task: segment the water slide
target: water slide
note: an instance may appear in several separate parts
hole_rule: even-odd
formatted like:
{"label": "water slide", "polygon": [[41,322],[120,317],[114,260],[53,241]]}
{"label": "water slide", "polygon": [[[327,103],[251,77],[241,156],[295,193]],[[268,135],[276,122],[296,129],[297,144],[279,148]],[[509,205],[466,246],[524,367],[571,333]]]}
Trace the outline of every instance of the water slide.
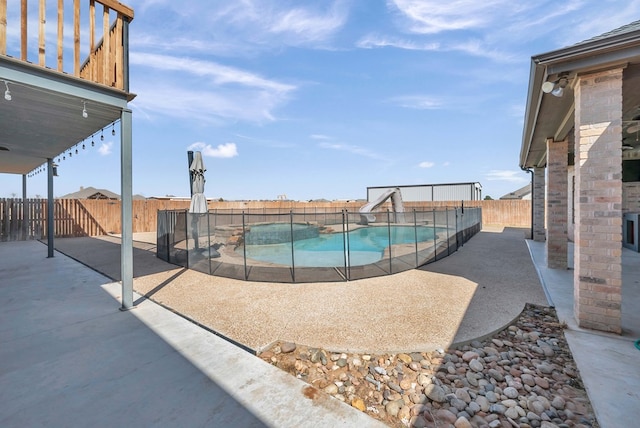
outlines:
{"label": "water slide", "polygon": [[396,223],[404,223],[404,210],[400,188],[392,188],[394,189],[389,189],[383,193],[376,199],[366,204],[359,209],[361,219],[360,224],[366,225],[370,222],[374,222],[376,218],[371,212],[375,210],[387,200],[391,197],[393,211],[396,213]]}

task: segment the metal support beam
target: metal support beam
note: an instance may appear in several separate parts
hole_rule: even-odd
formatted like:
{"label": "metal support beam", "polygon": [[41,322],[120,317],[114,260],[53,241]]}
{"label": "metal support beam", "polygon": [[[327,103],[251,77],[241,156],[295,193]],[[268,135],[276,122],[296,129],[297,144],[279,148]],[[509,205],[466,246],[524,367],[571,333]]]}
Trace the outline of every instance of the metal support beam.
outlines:
{"label": "metal support beam", "polygon": [[123,110],[121,114],[121,207],[121,270],[122,292],[122,303],[121,310],[128,310],[133,308],[133,267],[132,222],[132,114],[131,110]]}
{"label": "metal support beam", "polygon": [[22,201],[23,207],[22,238],[24,240],[28,240],[29,211],[27,203],[27,175],[23,174],[22,177]]}
{"label": "metal support beam", "polygon": [[53,158],[47,158],[47,180],[48,186],[47,209],[47,232],[48,258],[54,257],[54,218],[53,173]]}
{"label": "metal support beam", "polygon": [[20,84],[32,86],[38,88],[42,88],[64,94],[70,97],[83,99],[93,103],[100,103],[105,105],[112,106],[116,109],[121,108],[126,108],[128,102],[126,94],[119,90],[61,73],[53,74],[45,68],[8,57],[2,57],[0,60],[0,67],[2,71],[2,78]]}

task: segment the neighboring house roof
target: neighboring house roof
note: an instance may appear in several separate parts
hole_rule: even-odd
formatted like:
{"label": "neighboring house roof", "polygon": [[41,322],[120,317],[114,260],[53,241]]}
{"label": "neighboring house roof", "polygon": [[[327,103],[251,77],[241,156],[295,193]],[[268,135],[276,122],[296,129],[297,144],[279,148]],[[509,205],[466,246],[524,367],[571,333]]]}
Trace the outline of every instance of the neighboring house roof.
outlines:
{"label": "neighboring house roof", "polygon": [[529,183],[523,187],[507,194],[499,198],[500,200],[515,199],[523,199],[527,196],[531,194],[531,184]]}
{"label": "neighboring house roof", "polygon": [[82,188],[79,191],[67,194],[61,197],[63,199],[106,199],[119,200],[120,196],[117,194],[105,189],[97,189],[92,187]]}

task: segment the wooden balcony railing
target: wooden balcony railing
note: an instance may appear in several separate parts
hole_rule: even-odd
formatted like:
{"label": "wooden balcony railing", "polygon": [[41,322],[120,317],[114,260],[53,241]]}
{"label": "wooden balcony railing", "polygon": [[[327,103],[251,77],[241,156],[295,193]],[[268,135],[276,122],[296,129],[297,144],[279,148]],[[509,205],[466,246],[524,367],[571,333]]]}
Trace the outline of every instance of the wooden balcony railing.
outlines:
{"label": "wooden balcony railing", "polygon": [[[38,30],[37,65],[76,76],[80,78],[120,89],[128,92],[128,25],[133,18],[134,14],[131,8],[114,0],[73,0],[72,18],[73,36],[72,50],[65,42],[64,34],[65,22],[65,0],[57,0],[57,40],[55,44],[57,65],[53,67],[46,63],[47,57],[46,47],[51,45],[46,43],[47,0],[31,0],[32,3],[38,2]],[[30,58],[35,58],[35,47],[28,45],[28,22],[29,0],[20,0],[20,23],[7,21],[7,0],[0,0],[0,55],[8,56],[7,41],[7,34],[20,34],[19,59],[28,63]],[[88,41],[84,51],[89,53],[81,62],[81,30],[88,30]],[[102,6],[102,25],[97,27],[96,22],[96,3]],[[67,66],[63,56],[65,52],[73,52],[73,66]],[[88,13],[81,13],[81,5],[88,5]],[[96,32],[101,30],[102,39],[96,42]]]}

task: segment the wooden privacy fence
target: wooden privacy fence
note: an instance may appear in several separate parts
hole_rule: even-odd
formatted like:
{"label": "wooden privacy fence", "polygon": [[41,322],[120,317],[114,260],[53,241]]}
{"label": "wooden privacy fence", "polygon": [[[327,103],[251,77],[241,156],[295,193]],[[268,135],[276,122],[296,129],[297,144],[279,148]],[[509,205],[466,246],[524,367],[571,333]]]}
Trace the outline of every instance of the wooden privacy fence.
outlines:
{"label": "wooden privacy fence", "polygon": [[[116,200],[95,200],[55,199],[54,204],[54,236],[59,237],[97,236],[112,233],[120,233],[121,203]],[[22,199],[0,199],[0,241],[32,239],[40,239],[46,237],[47,200],[43,199],[28,199],[23,203]],[[405,202],[405,211],[439,209],[458,207],[482,207],[482,224],[518,227],[531,227],[531,200],[492,200],[486,201]],[[209,201],[209,209],[227,213],[241,213],[242,211],[267,214],[295,212],[304,213],[321,213],[345,210],[356,213],[365,201],[313,202],[283,201],[233,201],[229,202]],[[134,200],[132,215],[134,233],[143,232],[156,232],[157,210],[188,210],[189,200],[151,200]],[[381,205],[380,210],[391,209],[391,204]]]}
{"label": "wooden privacy fence", "polygon": [[[0,241],[8,241],[46,238],[47,234],[47,200],[43,199],[0,199]],[[54,203],[54,236],[62,237],[96,236],[108,233],[86,208],[81,200],[65,199],[56,199]]]}

